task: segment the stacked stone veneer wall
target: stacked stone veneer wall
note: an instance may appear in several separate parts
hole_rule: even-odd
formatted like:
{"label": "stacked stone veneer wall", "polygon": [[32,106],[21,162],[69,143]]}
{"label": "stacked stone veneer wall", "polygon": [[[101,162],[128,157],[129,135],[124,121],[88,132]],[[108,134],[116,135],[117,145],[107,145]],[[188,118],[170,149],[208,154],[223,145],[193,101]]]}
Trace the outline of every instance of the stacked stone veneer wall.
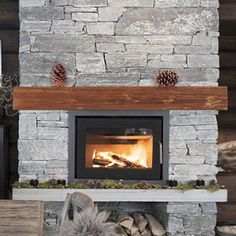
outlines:
{"label": "stacked stone veneer wall", "polygon": [[[155,85],[154,76],[162,69],[173,69],[177,71],[181,79],[179,85],[186,86],[202,85],[217,86],[217,81],[219,77],[218,38],[218,0],[20,0],[20,60],[21,86],[50,86],[50,73],[54,64],[60,62],[65,64],[68,70],[69,84],[78,86],[125,85],[138,86]],[[21,181],[37,178],[41,181],[56,177],[62,177],[67,178],[68,172],[67,166],[68,154],[68,115],[66,111],[21,111],[19,125],[19,172]],[[217,124],[215,111],[171,111],[170,126],[170,163],[169,174],[170,178],[185,181],[201,178],[208,180],[214,178],[218,170],[215,166],[217,158]],[[215,204],[175,203],[157,204],[157,211],[160,217],[164,222],[170,235],[214,235],[213,230],[215,223]]]}
{"label": "stacked stone veneer wall", "polygon": [[[21,86],[50,86],[50,75],[53,65],[58,62],[64,63],[68,70],[69,84],[80,86],[120,85],[124,86],[129,85],[135,86],[156,85],[154,77],[161,69],[173,69],[177,71],[181,79],[179,85],[205,85],[216,86],[219,75],[218,40],[218,0],[69,0],[20,0],[20,60]],[[19,172],[21,181],[33,178],[44,180],[59,176],[67,177],[68,141],[68,133],[67,112],[35,111],[21,111],[20,118],[19,143]],[[172,111],[170,123],[170,178],[182,180],[192,180],[198,178],[213,179],[217,171],[216,165],[217,155],[217,130],[216,111]]]}

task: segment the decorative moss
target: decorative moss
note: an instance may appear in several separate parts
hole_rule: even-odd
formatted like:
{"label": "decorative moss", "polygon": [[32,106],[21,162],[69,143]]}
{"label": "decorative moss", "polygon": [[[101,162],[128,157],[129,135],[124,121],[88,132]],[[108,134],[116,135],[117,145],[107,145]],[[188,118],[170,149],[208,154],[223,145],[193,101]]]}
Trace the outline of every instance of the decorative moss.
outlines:
{"label": "decorative moss", "polygon": [[167,185],[162,185],[150,183],[145,181],[133,183],[122,183],[124,182],[108,179],[104,180],[100,180],[102,181],[94,180],[90,180],[87,182],[75,182],[71,183],[66,186],[62,185],[58,185],[52,184],[52,181],[50,181],[39,183],[37,187],[35,187],[31,186],[29,182],[17,182],[12,186],[15,188],[26,188],[53,189],[62,189],[66,188],[71,189],[177,189],[182,191],[186,191],[196,189],[204,189],[213,192],[217,191],[221,189],[220,185],[214,182],[215,183],[211,182],[209,185],[201,186],[196,186],[196,182],[192,181],[188,183],[182,184],[178,184],[178,186],[176,187],[171,187]]}

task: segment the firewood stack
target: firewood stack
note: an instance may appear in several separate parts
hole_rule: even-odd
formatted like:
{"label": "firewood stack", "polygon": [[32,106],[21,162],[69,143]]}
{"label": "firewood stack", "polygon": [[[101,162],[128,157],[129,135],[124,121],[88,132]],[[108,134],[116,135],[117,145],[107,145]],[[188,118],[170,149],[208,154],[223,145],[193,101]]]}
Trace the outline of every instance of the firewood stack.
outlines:
{"label": "firewood stack", "polygon": [[122,229],[122,236],[162,236],[166,235],[166,232],[160,222],[153,216],[149,214],[144,214],[136,213],[130,214],[124,213],[120,213],[119,217],[118,218],[118,223]]}

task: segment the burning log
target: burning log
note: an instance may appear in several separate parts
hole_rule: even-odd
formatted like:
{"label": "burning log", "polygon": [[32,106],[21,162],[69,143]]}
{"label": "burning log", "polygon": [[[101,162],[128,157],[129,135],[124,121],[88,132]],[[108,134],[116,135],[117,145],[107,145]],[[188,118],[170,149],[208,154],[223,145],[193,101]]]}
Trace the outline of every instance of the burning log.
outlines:
{"label": "burning log", "polygon": [[106,166],[112,163],[111,161],[104,159],[100,159],[94,158],[93,161],[94,166],[95,165]]}
{"label": "burning log", "polygon": [[140,168],[143,166],[134,163],[121,156],[120,156],[113,154],[112,153],[111,157],[113,160],[123,163],[126,167],[135,168]]}
{"label": "burning log", "polygon": [[98,153],[95,153],[94,157],[93,158],[93,164],[95,165],[99,165],[103,167],[124,168],[143,168],[143,166],[130,161],[126,158],[119,155],[117,155],[111,152],[102,152]]}

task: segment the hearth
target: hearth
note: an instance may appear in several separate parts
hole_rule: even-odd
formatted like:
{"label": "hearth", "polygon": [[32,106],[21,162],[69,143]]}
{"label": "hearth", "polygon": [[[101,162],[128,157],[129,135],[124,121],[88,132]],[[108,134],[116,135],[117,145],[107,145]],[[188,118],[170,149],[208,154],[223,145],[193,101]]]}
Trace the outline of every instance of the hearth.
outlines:
{"label": "hearth", "polygon": [[148,180],[163,181],[168,179],[168,157],[169,117],[169,113],[165,111],[77,111],[71,111],[69,115],[69,181],[85,179],[104,179],[141,180]]}

